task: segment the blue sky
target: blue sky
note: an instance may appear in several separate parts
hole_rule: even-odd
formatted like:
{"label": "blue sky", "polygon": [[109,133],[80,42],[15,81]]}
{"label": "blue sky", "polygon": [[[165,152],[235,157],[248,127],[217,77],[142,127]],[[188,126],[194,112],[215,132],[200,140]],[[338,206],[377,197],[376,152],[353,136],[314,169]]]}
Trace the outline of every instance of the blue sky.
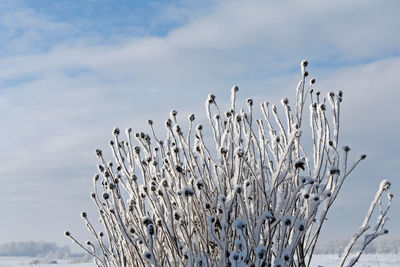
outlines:
{"label": "blue sky", "polygon": [[[107,149],[107,142],[115,125],[121,128],[146,129],[146,120],[152,118],[162,131],[163,121],[174,107],[185,117],[190,113],[203,114],[203,103],[209,93],[213,91],[222,104],[228,102],[231,85],[238,84],[242,101],[251,96],[257,102],[264,100],[278,103],[283,96],[292,97],[299,75],[299,62],[306,57],[310,63],[310,74],[318,79],[317,88],[323,92],[344,90],[342,142],[351,145],[354,159],[364,152],[369,157],[349,179],[330,216],[324,238],[348,235],[358,228],[381,179],[386,178],[392,180],[395,199],[399,192],[399,119],[397,115],[398,100],[400,96],[398,74],[400,70],[400,21],[397,14],[400,7],[399,1],[366,0],[321,2],[317,1],[65,1],[35,0],[15,1],[0,2],[0,169],[2,208],[0,219],[0,241],[42,240],[70,244],[62,235],[65,228],[85,236],[85,230],[79,216],[81,210],[86,210],[94,216],[95,211],[90,199],[91,178],[96,170],[95,148]],[[388,228],[399,237],[399,204],[395,200]]]}

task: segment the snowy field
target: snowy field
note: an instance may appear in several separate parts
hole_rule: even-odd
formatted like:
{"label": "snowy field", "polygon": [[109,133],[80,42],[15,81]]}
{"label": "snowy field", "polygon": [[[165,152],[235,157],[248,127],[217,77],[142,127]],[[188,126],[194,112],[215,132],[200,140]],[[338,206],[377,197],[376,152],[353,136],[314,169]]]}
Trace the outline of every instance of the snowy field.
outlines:
{"label": "snowy field", "polygon": [[[57,264],[32,264],[34,258],[24,257],[0,257],[0,266],[3,267],[28,266],[47,267],[93,267],[97,266],[93,263],[71,263],[71,260],[57,260]],[[355,265],[358,267],[400,267],[400,255],[392,254],[378,255],[380,254],[366,254],[361,257],[360,261]],[[320,266],[327,267],[334,267],[338,266],[339,259],[337,255],[314,255],[313,260],[312,267],[316,267]]]}
{"label": "snowy field", "polygon": [[[359,260],[359,262],[354,266],[361,267],[400,267],[400,255],[394,254],[363,254]],[[322,266],[325,267],[334,267],[339,266],[339,262],[340,258],[336,255],[331,255],[317,254],[313,256],[313,260],[311,266],[314,267]]]}

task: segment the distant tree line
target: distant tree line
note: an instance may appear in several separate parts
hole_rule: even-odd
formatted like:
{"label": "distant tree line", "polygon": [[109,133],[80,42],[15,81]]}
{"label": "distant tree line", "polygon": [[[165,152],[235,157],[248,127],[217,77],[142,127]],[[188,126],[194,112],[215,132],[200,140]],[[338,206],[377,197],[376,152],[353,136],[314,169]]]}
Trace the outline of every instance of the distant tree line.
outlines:
{"label": "distant tree line", "polygon": [[[365,253],[370,254],[400,254],[400,238],[385,238],[380,240],[375,240],[365,249]],[[341,254],[349,241],[346,239],[337,239],[333,240],[329,240],[319,243],[316,249],[316,254]],[[356,242],[356,246],[360,246],[360,242]]]}
{"label": "distant tree line", "polygon": [[82,257],[82,254],[73,254],[68,246],[59,247],[55,243],[41,242],[37,242],[30,241],[26,242],[11,242],[0,245],[0,256],[17,256],[36,257],[51,258],[62,259]]}

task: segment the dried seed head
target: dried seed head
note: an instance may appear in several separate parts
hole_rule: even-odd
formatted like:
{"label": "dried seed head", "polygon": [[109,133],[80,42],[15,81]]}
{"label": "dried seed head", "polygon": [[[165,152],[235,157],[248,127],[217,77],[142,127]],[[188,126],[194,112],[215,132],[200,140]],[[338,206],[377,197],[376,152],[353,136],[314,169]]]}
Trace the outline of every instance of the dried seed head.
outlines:
{"label": "dried seed head", "polygon": [[172,110],[170,113],[171,117],[174,117],[172,118],[176,117],[177,113],[177,111],[176,110]]}
{"label": "dried seed head", "polygon": [[241,230],[245,228],[246,224],[242,219],[236,219],[234,223],[233,228],[238,230],[239,229]]}
{"label": "dried seed head", "polygon": [[351,150],[349,146],[344,146],[343,149],[345,152],[349,152]]}
{"label": "dried seed head", "polygon": [[150,217],[146,216],[142,218],[142,223],[147,227],[148,225],[153,223],[152,219]]}
{"label": "dried seed head", "polygon": [[87,218],[87,213],[86,212],[82,212],[81,215],[82,218]]}
{"label": "dried seed head", "polygon": [[144,252],[143,256],[145,257],[143,258],[150,259],[151,259],[151,253],[147,251],[145,252]]}
{"label": "dried seed head", "polygon": [[147,231],[149,235],[153,235],[154,233],[154,225],[151,223],[147,225]]}
{"label": "dried seed head", "polygon": [[256,248],[255,253],[259,259],[262,259],[265,255],[267,253],[267,249],[262,245],[258,245]]}
{"label": "dried seed head", "polygon": [[215,101],[215,95],[214,94],[210,94],[209,93],[208,98],[207,100],[209,104],[216,102]]}
{"label": "dried seed head", "polygon": [[149,118],[148,123],[149,125],[153,125],[153,121],[150,119]]}
{"label": "dried seed head", "polygon": [[118,127],[115,127],[113,130],[113,135],[118,136],[120,133],[120,131]]}
{"label": "dried seed head", "polygon": [[195,119],[195,115],[193,114],[192,113],[189,117],[190,122],[191,121],[194,121]]}
{"label": "dried seed head", "polygon": [[96,149],[96,154],[98,157],[102,157],[102,150],[98,149]]}
{"label": "dried seed head", "polygon": [[188,187],[185,186],[183,189],[183,194],[185,197],[189,197],[194,195],[194,190],[192,188]]}
{"label": "dried seed head", "polygon": [[70,232],[69,231],[66,231],[64,232],[65,236],[68,236],[66,237],[70,236]]}

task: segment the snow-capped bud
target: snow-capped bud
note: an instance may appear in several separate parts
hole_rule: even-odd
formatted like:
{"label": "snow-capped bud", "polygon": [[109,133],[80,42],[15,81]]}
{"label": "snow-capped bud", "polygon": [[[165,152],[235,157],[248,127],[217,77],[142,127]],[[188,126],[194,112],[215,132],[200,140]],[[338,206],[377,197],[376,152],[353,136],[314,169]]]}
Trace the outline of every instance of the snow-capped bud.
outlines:
{"label": "snow-capped bud", "polygon": [[304,159],[300,159],[296,160],[295,164],[295,168],[297,169],[302,168],[300,169],[305,170],[305,163]]}
{"label": "snow-capped bud", "polygon": [[195,120],[195,116],[196,115],[193,114],[189,115],[188,119],[191,121],[194,121]]}
{"label": "snow-capped bud", "polygon": [[242,119],[240,115],[238,114],[236,114],[235,119],[238,123],[241,122]]}
{"label": "snow-capped bud", "polygon": [[235,150],[236,155],[240,158],[244,156],[244,154],[243,150],[239,147],[238,146]]}
{"label": "snow-capped bud", "polygon": [[170,113],[171,117],[176,117],[176,116],[178,112],[176,110],[172,110]]}
{"label": "snow-capped bud", "polygon": [[149,235],[153,235],[154,233],[154,225],[151,223],[150,222],[147,226],[147,231]]}
{"label": "snow-capped bud", "polygon": [[180,165],[176,165],[175,168],[175,170],[179,173],[183,173],[183,169]]}
{"label": "snow-capped bud", "polygon": [[311,85],[315,84],[315,80],[316,82],[315,78],[312,78],[310,81],[310,85]]}
{"label": "snow-capped bud", "polygon": [[239,89],[240,88],[236,85],[234,85],[231,90],[233,92],[237,92]]}
{"label": "snow-capped bud", "polygon": [[260,259],[264,258],[265,254],[266,256],[267,250],[265,247],[266,246],[260,245],[258,245],[255,250],[255,252],[256,256]]}
{"label": "snow-capped bud", "polygon": [[148,225],[153,223],[152,219],[150,217],[146,216],[142,218],[142,223],[147,227]]}
{"label": "snow-capped bud", "polygon": [[202,180],[198,180],[196,184],[198,189],[201,190],[203,187],[204,186],[204,182]]}
{"label": "snow-capped bud", "polygon": [[102,155],[102,150],[98,149],[96,149],[96,155],[99,157],[103,156]]}
{"label": "snow-capped bud", "polygon": [[253,100],[250,98],[247,99],[247,103],[249,106],[253,106]]}
{"label": "snow-capped bud", "polygon": [[233,225],[234,229],[241,230],[244,228],[245,228],[246,224],[242,219],[236,219]]}
{"label": "snow-capped bud", "polygon": [[209,94],[208,97],[207,102],[210,104],[215,102],[215,95],[213,94]]}
{"label": "snow-capped bud", "polygon": [[214,224],[216,221],[216,217],[217,216],[213,215],[209,217],[208,220],[211,224]]}
{"label": "snow-capped bud", "polygon": [[230,254],[229,259],[232,263],[238,261],[240,257],[240,254],[236,251],[232,251]]}
{"label": "snow-capped bud", "polygon": [[147,252],[144,252],[143,256],[145,257],[143,258],[150,259],[151,259],[151,253],[149,251],[145,251]]}
{"label": "snow-capped bud", "polygon": [[282,257],[286,262],[290,260],[290,255],[289,251],[284,251],[283,255],[282,256]]}
{"label": "snow-capped bud", "polygon": [[389,190],[391,185],[391,183],[387,180],[383,180],[380,185],[381,190],[384,191]]}
{"label": "snow-capped bud", "polygon": [[296,223],[296,229],[299,231],[303,231],[305,230],[305,226],[304,222],[300,221],[299,221],[297,222]]}
{"label": "snow-capped bud", "polygon": [[340,171],[336,166],[332,166],[328,171],[328,175],[333,175],[337,174],[335,175],[340,175]]}
{"label": "snow-capped bud", "polygon": [[165,123],[165,126],[168,128],[170,128],[172,124],[172,121],[169,119],[167,119]]}
{"label": "snow-capped bud", "polygon": [[281,220],[284,225],[286,226],[290,226],[292,223],[292,218],[289,214],[285,214],[282,218]]}
{"label": "snow-capped bud", "polygon": [[238,186],[235,188],[235,191],[237,194],[241,194],[243,191],[243,187],[242,186]]}
{"label": "snow-capped bud", "polygon": [[113,130],[113,135],[118,136],[120,133],[120,131],[118,127],[115,127]]}
{"label": "snow-capped bud", "polygon": [[288,105],[289,103],[288,97],[287,99],[286,97],[281,100],[282,105]]}
{"label": "snow-capped bud", "polygon": [[183,189],[183,194],[185,197],[189,197],[194,195],[194,190],[192,188],[185,186]]}

